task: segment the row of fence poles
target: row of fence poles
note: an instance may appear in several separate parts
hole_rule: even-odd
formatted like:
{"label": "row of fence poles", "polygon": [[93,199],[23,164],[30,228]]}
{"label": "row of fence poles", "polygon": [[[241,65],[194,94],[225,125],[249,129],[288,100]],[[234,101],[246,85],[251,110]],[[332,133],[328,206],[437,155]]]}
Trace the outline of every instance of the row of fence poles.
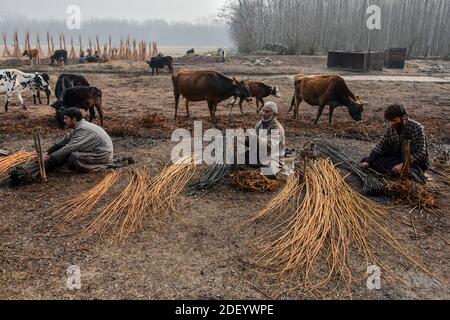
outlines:
{"label": "row of fence poles", "polygon": [[[150,42],[142,41],[138,42],[130,37],[120,39],[120,43],[118,47],[114,47],[112,43],[112,38],[110,35],[108,41],[102,47],[98,34],[95,37],[95,44],[92,40],[91,36],[88,36],[88,44],[86,48],[91,54],[95,54],[103,59],[116,60],[124,60],[145,61],[158,55],[158,47],[156,42]],[[18,58],[22,56],[24,51],[21,49],[18,32],[14,32],[12,36],[12,49],[8,44],[8,36],[6,32],[2,32],[3,48],[3,52],[2,57],[13,57]],[[54,37],[47,32],[47,53],[45,53],[41,46],[40,35],[36,33],[35,49],[39,51],[39,58],[47,58],[55,53]],[[78,59],[85,52],[85,48],[83,42],[81,34],[79,37],[79,50],[75,50],[74,41],[73,37],[70,38],[70,49],[68,53],[70,59]],[[32,49],[30,32],[25,33],[23,49],[29,51]],[[59,50],[67,50],[66,37],[62,32],[59,36]]]}

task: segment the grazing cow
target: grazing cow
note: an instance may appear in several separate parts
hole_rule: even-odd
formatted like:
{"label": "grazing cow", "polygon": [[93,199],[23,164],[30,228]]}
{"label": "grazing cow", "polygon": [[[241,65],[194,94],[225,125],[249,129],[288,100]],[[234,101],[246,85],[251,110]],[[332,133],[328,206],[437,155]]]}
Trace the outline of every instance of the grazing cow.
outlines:
{"label": "grazing cow", "polygon": [[22,95],[23,92],[28,90],[34,93],[37,88],[44,90],[50,90],[49,84],[38,73],[32,74],[25,73],[15,69],[4,69],[0,71],[0,93],[5,93],[4,106],[6,113],[8,110],[9,100],[13,94],[17,94],[17,95],[24,110],[27,109],[23,100]]}
{"label": "grazing cow", "polygon": [[[34,105],[36,105],[36,97],[38,100],[40,105],[41,103],[42,105],[40,94],[40,93],[42,89],[43,88],[37,87],[35,88],[35,92],[33,93]],[[50,101],[51,91],[49,86],[48,88],[44,89],[47,99],[47,105],[50,105]],[[48,74],[46,73],[40,73],[41,76],[47,84],[50,84],[50,78]]]}
{"label": "grazing cow", "polygon": [[33,63],[34,65],[39,64],[40,64],[39,50],[37,49],[32,49],[28,50],[25,50],[22,56],[28,56]]}
{"label": "grazing cow", "polygon": [[63,60],[65,65],[68,65],[68,54],[67,50],[56,50],[52,56],[50,57],[51,61],[51,65],[53,65],[55,61],[58,63],[58,66],[61,66]]}
{"label": "grazing cow", "polygon": [[95,87],[77,86],[65,90],[63,95],[63,99],[61,103],[59,108],[56,109],[56,117],[58,124],[60,128],[64,128],[64,110],[73,107],[89,111],[90,115],[90,123],[95,119],[95,108],[98,112],[100,117],[100,122],[103,127],[103,115],[104,117],[102,102],[102,91]]}
{"label": "grazing cow", "polygon": [[57,102],[52,106],[56,109],[60,108],[59,107],[58,103],[62,102],[64,92],[66,89],[78,86],[84,86],[89,87],[90,85],[86,78],[82,76],[74,74],[61,74],[58,78],[55,88],[55,96],[57,100]]}
{"label": "grazing cow", "polygon": [[164,56],[166,57],[157,57],[151,58],[151,60],[147,62],[152,70],[152,76],[154,75],[155,69],[158,76],[159,74],[159,69],[164,69],[167,65],[170,74],[173,74],[173,58],[169,56]]}
{"label": "grazing cow", "polygon": [[364,102],[362,101],[350,91],[345,81],[342,77],[335,75],[325,75],[311,76],[297,75],[295,78],[295,92],[289,112],[295,107],[294,112],[294,118],[298,120],[299,106],[303,100],[313,106],[319,106],[318,114],[315,122],[316,126],[327,104],[330,108],[329,115],[329,122],[331,125],[334,110],[340,106],[346,106],[350,115],[355,122],[362,122],[362,117]]}
{"label": "grazing cow", "polygon": [[[270,86],[262,82],[258,81],[254,81],[246,80],[246,82],[251,92],[251,96],[256,98],[257,114],[261,109],[265,103],[263,98],[270,96],[274,96],[281,99],[280,91],[277,86]],[[242,114],[243,112],[242,106],[244,99],[240,98],[239,106]],[[231,104],[234,107],[238,97],[235,95],[234,100]],[[262,103],[260,108],[259,103]],[[247,101],[251,101],[249,98]]]}
{"label": "grazing cow", "polygon": [[215,120],[215,115],[218,103],[231,97],[236,96],[245,99],[252,96],[247,84],[243,81],[239,81],[235,78],[231,79],[220,73],[212,71],[204,71],[180,70],[176,75],[172,76],[172,80],[174,88],[175,102],[175,118],[177,118],[178,108],[180,96],[183,96],[186,100],[187,115],[190,116],[189,111],[189,101],[207,101],[210,114],[211,120]]}

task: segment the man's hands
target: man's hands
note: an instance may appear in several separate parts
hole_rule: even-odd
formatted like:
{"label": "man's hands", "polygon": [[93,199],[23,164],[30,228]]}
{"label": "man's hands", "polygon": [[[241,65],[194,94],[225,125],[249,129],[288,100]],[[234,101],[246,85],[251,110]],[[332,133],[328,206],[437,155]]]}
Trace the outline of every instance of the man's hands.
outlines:
{"label": "man's hands", "polygon": [[370,164],[366,162],[362,162],[360,165],[360,168],[364,171],[368,171],[370,167]]}
{"label": "man's hands", "polygon": [[397,165],[392,169],[392,172],[397,175],[400,175],[403,169],[404,164],[402,163]]}
{"label": "man's hands", "polygon": [[43,156],[44,161],[49,161],[51,158],[49,154],[47,153],[46,152]]}

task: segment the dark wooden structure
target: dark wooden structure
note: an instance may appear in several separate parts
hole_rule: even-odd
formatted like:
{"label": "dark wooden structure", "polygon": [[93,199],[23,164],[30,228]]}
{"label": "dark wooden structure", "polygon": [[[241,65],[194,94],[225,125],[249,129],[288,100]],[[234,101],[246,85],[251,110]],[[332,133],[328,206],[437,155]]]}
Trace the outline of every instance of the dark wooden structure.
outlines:
{"label": "dark wooden structure", "polygon": [[384,62],[384,52],[361,52],[339,51],[328,51],[328,60],[327,64],[328,68],[343,70],[349,71],[360,72],[364,73],[370,71],[382,71]]}
{"label": "dark wooden structure", "polygon": [[390,48],[386,50],[385,54],[385,58],[384,65],[386,68],[393,69],[404,69],[405,67],[405,63],[407,55],[407,48]]}

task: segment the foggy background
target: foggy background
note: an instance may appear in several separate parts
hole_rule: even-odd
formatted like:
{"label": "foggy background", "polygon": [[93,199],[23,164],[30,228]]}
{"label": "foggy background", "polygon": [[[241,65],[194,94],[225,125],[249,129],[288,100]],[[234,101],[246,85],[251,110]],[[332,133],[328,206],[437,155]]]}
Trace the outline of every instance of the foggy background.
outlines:
{"label": "foggy background", "polygon": [[[64,33],[68,42],[72,37],[76,45],[80,34],[85,44],[90,36],[94,42],[97,34],[102,43],[107,41],[111,35],[114,45],[118,45],[121,39],[129,37],[138,41],[157,41],[159,45],[172,46],[207,46],[228,47],[232,45],[227,24],[217,16],[219,9],[224,5],[225,0],[166,0],[160,1],[138,0],[119,1],[107,0],[41,0],[37,1],[29,0],[16,0],[14,1],[2,1],[0,8],[0,32],[8,34],[8,43],[12,44],[12,34],[18,30],[21,43],[25,33],[30,31],[31,37],[31,42],[35,43],[35,34],[39,33],[42,44],[46,44],[46,33],[50,33],[56,41],[60,34]],[[69,30],[66,25],[67,9],[69,5],[78,5],[81,10],[81,30]]]}

